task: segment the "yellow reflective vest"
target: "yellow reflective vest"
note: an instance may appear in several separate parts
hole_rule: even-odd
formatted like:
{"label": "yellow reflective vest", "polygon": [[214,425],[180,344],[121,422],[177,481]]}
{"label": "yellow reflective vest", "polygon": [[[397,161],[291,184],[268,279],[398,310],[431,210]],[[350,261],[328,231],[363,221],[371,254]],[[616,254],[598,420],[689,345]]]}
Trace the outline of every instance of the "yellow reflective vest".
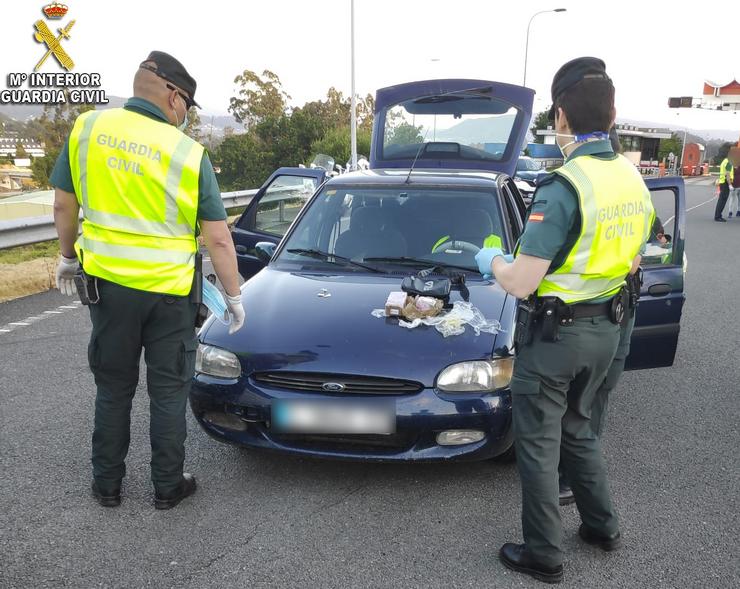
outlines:
{"label": "yellow reflective vest", "polygon": [[198,184],[203,147],[170,124],[123,109],[84,112],[76,121],[69,140],[70,162],[75,192],[83,212],[82,234],[74,245],[86,273],[138,290],[183,296],[191,292],[197,243],[195,237],[198,202]]}
{"label": "yellow reflective vest", "polygon": [[635,166],[623,156],[619,155],[607,160],[591,156],[579,156],[568,161],[555,172],[569,181],[577,191],[581,219],[581,227],[578,239],[562,265],[544,277],[537,291],[538,296],[555,296],[569,304],[607,297],[616,293],[624,283],[633,261],[648,238],[654,216],[650,193]]}
{"label": "yellow reflective vest", "polygon": [[[734,167],[730,163],[729,158],[725,158],[722,162],[720,166],[719,178],[718,179],[717,184],[720,185],[725,183],[732,184],[734,180]],[[729,167],[729,174],[726,172]]]}

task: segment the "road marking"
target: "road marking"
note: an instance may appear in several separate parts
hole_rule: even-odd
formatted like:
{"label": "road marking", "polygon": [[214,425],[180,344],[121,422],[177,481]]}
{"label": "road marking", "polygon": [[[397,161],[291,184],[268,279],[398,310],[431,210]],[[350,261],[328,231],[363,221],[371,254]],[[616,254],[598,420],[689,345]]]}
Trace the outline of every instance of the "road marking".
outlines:
{"label": "road marking", "polygon": [[81,302],[75,299],[74,304],[60,306],[55,310],[47,310],[38,315],[28,317],[22,320],[8,323],[4,325],[0,326],[0,334],[10,333],[19,328],[26,327],[55,315],[59,315],[71,310],[76,310],[80,308]]}
{"label": "road marking", "polygon": [[[713,197],[704,202],[694,206],[687,209],[686,208],[686,213],[687,213],[702,206],[711,202],[715,201],[716,199],[717,198]],[[665,225],[669,224],[675,217],[675,215],[667,219],[664,224]]]}

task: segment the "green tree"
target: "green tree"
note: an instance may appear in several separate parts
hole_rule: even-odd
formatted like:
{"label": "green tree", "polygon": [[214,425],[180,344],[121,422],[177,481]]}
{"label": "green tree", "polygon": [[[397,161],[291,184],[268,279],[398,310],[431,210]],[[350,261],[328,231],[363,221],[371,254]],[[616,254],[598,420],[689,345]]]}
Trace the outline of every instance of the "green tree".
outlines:
{"label": "green tree", "polygon": [[[349,124],[351,119],[351,97],[346,97],[332,86],[328,91],[326,100],[306,103],[300,110],[319,119],[326,129],[345,126]],[[374,98],[369,94],[364,98],[358,98],[356,102],[357,126],[364,129],[372,130],[374,107]]]}
{"label": "green tree", "polygon": [[[342,127],[337,127],[326,132],[323,136],[312,143],[310,151],[312,157],[320,153],[332,156],[336,163],[344,167],[351,157],[351,131],[349,125]],[[364,128],[358,128],[357,135],[357,153],[369,157],[370,153],[371,131]]]}
{"label": "green tree", "polygon": [[672,151],[677,159],[680,158],[682,149],[682,140],[677,134],[673,133],[670,139],[662,139],[660,142],[658,154],[658,161],[663,161]]}
{"label": "green tree", "polygon": [[187,122],[184,133],[199,143],[203,143],[203,139],[200,116],[195,108],[188,109]]}
{"label": "green tree", "polygon": [[388,127],[386,130],[385,145],[399,144],[404,145],[423,143],[424,139],[423,130],[423,125],[415,126],[403,121],[400,125]]}
{"label": "green tree", "polygon": [[18,158],[24,158],[28,157],[28,153],[24,148],[21,142],[17,140],[15,147],[15,157]]}
{"label": "green tree", "polygon": [[537,130],[545,130],[554,124],[549,119],[549,109],[538,113],[534,116],[530,130],[534,138],[534,143],[544,143],[544,136],[537,135]]}
{"label": "green tree", "polygon": [[239,85],[238,96],[231,97],[228,110],[235,118],[239,122],[249,126],[256,124],[268,118],[278,118],[286,112],[290,96],[282,89],[282,85],[277,75],[268,70],[264,70],[261,76],[250,70],[244,70],[241,74],[235,77],[234,83]]}
{"label": "green tree", "polygon": [[731,142],[724,142],[719,148],[717,154],[714,159],[714,164],[718,165],[728,156],[730,149],[736,145],[735,143]]}
{"label": "green tree", "polygon": [[265,147],[253,131],[241,134],[232,134],[226,137],[214,153],[214,163],[220,167],[219,184],[221,189],[226,191],[250,189],[260,186],[274,169],[272,155]]}
{"label": "green tree", "polygon": [[49,180],[54,166],[59,153],[59,149],[47,149],[44,157],[33,158],[31,163],[32,177],[35,183],[41,188],[46,188],[50,187]]}

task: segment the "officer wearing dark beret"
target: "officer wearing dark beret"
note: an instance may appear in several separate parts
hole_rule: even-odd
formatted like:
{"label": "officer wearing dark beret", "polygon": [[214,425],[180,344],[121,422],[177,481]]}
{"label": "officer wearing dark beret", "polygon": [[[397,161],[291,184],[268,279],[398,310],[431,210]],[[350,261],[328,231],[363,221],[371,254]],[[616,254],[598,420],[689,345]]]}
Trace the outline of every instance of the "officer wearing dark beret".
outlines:
{"label": "officer wearing dark beret", "polygon": [[638,171],[626,158],[613,152],[608,133],[615,121],[614,88],[601,59],[584,56],[564,64],[553,78],[550,116],[554,123],[557,143],[565,158],[563,166],[539,183],[513,262],[492,248],[483,248],[476,256],[480,272],[494,275],[499,285],[520,300],[516,338],[517,356],[511,385],[514,438],[522,490],[522,544],[506,543],[499,552],[505,566],[551,584],[563,579],[562,528],[558,506],[558,466],[560,461],[572,487],[582,522],[578,533],[583,541],[614,551],[621,542],[618,520],[611,502],[598,436],[591,418],[597,390],[605,379],[620,341],[620,323],[624,320],[625,278],[639,266],[640,252],[649,235],[653,214],[649,192]]}
{"label": "officer wearing dark beret", "polygon": [[[92,495],[102,507],[119,506],[130,437],[130,410],[139,379],[140,358],[144,349],[150,407],[151,474],[157,509],[171,509],[196,491],[196,477],[185,472],[186,404],[194,369],[197,341],[195,330],[199,286],[197,233],[201,234],[226,295],[233,331],[243,325],[244,317],[235,252],[213,167],[204,148],[183,132],[195,101],[196,81],[179,61],[163,51],[152,51],[139,66],[133,80],[134,94],[122,108],[89,111],[78,117],[52,172],[51,183],[55,188],[55,220],[62,254],[55,279],[61,292],[71,296],[82,279],[93,326],[87,355],[97,388],[92,451]],[[78,238],[79,212],[83,213],[82,234]]]}

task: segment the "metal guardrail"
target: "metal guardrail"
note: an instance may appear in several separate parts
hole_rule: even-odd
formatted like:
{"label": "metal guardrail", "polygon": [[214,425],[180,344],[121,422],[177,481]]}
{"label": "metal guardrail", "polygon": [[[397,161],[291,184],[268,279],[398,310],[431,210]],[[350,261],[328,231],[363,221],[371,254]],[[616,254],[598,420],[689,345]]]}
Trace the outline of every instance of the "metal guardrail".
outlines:
{"label": "metal guardrail", "polygon": [[[52,215],[6,220],[0,220],[0,249],[4,249],[46,241],[52,240],[57,237]],[[251,189],[242,191],[226,192],[221,194],[226,211],[247,206],[259,189]]]}

